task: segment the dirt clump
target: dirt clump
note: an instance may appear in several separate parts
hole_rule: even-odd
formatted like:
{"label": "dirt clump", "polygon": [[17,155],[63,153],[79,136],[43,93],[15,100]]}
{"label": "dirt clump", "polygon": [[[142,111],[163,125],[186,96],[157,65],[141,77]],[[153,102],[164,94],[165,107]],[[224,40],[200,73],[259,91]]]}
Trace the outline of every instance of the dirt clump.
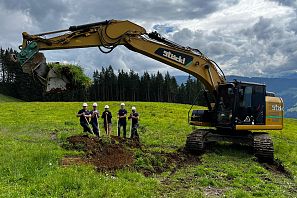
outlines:
{"label": "dirt clump", "polygon": [[65,156],[61,159],[60,164],[61,165],[67,167],[67,166],[79,164],[85,164],[85,162],[81,156]]}
{"label": "dirt clump", "polygon": [[217,188],[209,186],[203,189],[203,190],[207,198],[208,197],[219,197],[226,191],[223,189]]}
{"label": "dirt clump", "polygon": [[109,144],[101,147],[101,152],[95,152],[89,155],[88,161],[95,165],[97,169],[118,169],[133,164],[134,158],[133,153],[125,148],[123,145],[119,144]]}
{"label": "dirt clump", "polygon": [[133,152],[124,145],[123,144],[119,144],[114,141],[103,141],[102,139],[95,137],[90,137],[87,135],[76,135],[67,138],[67,142],[64,146],[64,148],[83,151],[85,152],[85,156],[81,157],[81,158],[85,163],[89,163],[94,165],[98,170],[112,170],[122,168],[126,166],[132,165],[134,161],[134,157]]}
{"label": "dirt clump", "polygon": [[137,148],[142,149],[142,146],[140,142],[139,138],[124,138],[117,136],[115,136],[111,135],[112,142],[117,142],[121,144],[125,145],[131,148]]}
{"label": "dirt clump", "polygon": [[273,162],[267,163],[260,163],[264,168],[272,172],[277,174],[281,174],[287,177],[288,178],[293,179],[293,175],[286,169],[281,161],[277,159],[276,158]]}

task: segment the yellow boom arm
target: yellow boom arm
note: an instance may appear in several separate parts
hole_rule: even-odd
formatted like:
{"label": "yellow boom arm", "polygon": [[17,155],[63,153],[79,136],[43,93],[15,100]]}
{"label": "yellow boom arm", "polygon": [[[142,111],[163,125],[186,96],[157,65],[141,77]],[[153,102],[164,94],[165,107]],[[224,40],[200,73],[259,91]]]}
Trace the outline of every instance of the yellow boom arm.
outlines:
{"label": "yellow boom arm", "polygon": [[[76,26],[72,26],[68,29],[34,35],[30,35],[24,31],[23,35],[22,52],[18,55],[18,59],[27,73],[34,73],[34,69],[46,81],[46,70],[35,66],[40,64],[42,61],[41,53],[37,53],[41,50],[52,50],[76,48],[97,47],[103,52],[107,53],[111,51],[118,45],[123,45],[129,49],[147,56],[190,74],[198,78],[205,86],[210,91],[216,91],[217,86],[222,83],[225,83],[225,79],[223,73],[218,71],[219,67],[211,60],[202,54],[199,50],[188,47],[184,47],[161,37],[157,32],[149,33],[142,27],[129,21],[110,20],[102,22]],[[46,35],[60,33],[68,31],[68,33],[49,38],[42,38]]]}

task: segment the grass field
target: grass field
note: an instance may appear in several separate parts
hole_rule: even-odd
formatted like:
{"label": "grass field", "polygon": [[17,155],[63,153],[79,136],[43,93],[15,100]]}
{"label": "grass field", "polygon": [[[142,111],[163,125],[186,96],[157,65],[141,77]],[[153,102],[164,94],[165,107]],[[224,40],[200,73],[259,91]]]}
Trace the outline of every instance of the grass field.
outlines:
{"label": "grass field", "polygon": [[[65,167],[61,166],[59,162],[66,155],[82,155],[82,152],[62,149],[61,145],[66,137],[77,134],[81,134],[81,128],[75,115],[81,107],[81,103],[39,103],[8,102],[0,104],[0,197],[134,197],[219,197],[223,196],[232,197],[297,197],[297,120],[286,118],[284,131],[271,131],[275,147],[275,157],[282,163],[289,174],[285,174],[280,171],[270,170],[262,164],[258,163],[250,152],[244,147],[225,144],[217,144],[208,152],[198,157],[201,162],[170,169],[160,174],[154,174],[148,177],[128,167],[114,172],[98,172],[90,165],[76,165]],[[152,152],[171,153],[184,146],[187,134],[192,131],[192,127],[187,125],[187,113],[190,106],[178,104],[138,102],[126,102],[128,110],[134,104],[141,116],[140,138],[144,146]],[[119,102],[99,102],[99,110],[103,111],[104,104],[109,104],[114,117],[119,106]],[[149,157],[143,156],[142,162],[139,157],[135,162],[143,166],[149,166],[151,162]],[[50,135],[54,132],[58,134],[58,140],[52,140]],[[115,119],[113,119],[114,124],[113,128],[115,133]],[[141,151],[135,149],[136,153]]]}

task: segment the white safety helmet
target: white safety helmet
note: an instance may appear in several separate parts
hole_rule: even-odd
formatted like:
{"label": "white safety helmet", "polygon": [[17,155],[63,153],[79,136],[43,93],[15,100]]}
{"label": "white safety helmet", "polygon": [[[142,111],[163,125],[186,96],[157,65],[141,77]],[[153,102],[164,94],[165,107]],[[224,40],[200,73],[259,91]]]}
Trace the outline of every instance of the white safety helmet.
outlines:
{"label": "white safety helmet", "polygon": [[121,106],[125,106],[125,104],[123,103],[121,103]]}
{"label": "white safety helmet", "polygon": [[109,109],[109,106],[107,105],[105,105],[105,109]]}
{"label": "white safety helmet", "polygon": [[87,103],[82,103],[84,104],[81,106],[86,107],[89,105]]}
{"label": "white safety helmet", "polygon": [[135,108],[133,105],[132,110],[136,111],[136,106]]}
{"label": "white safety helmet", "polygon": [[97,103],[93,103],[93,107],[97,107]]}

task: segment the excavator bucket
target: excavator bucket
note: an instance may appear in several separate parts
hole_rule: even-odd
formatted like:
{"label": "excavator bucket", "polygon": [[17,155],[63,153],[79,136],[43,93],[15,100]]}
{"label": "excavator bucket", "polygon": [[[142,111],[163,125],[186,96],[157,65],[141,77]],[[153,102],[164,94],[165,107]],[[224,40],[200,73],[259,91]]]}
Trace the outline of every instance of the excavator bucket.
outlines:
{"label": "excavator bucket", "polygon": [[23,72],[28,74],[32,76],[36,76],[44,86],[47,82],[46,81],[47,75],[49,71],[49,69],[46,64],[46,59],[43,53],[38,53],[31,58],[31,59],[26,61],[22,66],[22,68]]}
{"label": "excavator bucket", "polygon": [[[67,77],[56,71],[52,68],[49,68],[47,64],[46,63],[46,59],[43,53],[38,52],[23,62],[22,67],[23,72],[37,78],[42,84],[45,88],[46,92],[59,92],[67,90],[67,87],[69,83]],[[15,59],[21,60],[19,59],[23,58],[21,53],[16,56],[12,56],[12,60],[17,60]]]}

